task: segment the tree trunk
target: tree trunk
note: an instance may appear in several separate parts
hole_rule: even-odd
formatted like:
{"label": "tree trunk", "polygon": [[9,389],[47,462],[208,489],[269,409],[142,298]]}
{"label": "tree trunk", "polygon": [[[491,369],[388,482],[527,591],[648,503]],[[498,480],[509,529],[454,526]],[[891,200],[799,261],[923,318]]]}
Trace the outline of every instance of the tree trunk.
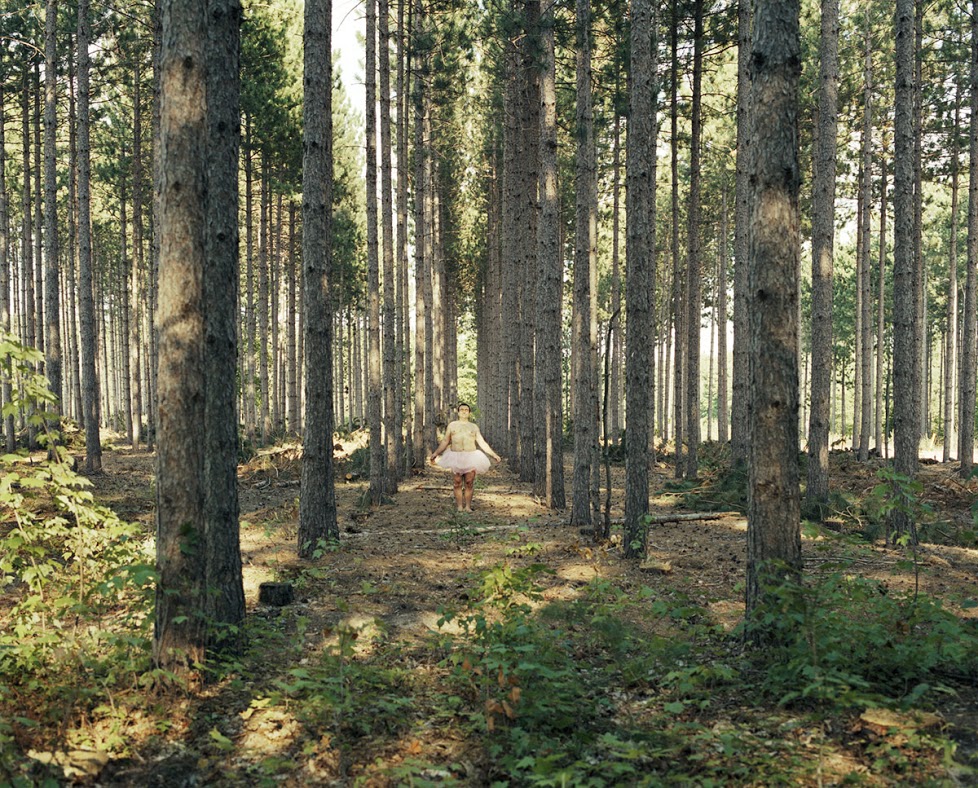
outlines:
{"label": "tree trunk", "polygon": [[141,88],[142,73],[140,61],[141,53],[137,51],[134,58],[133,156],[132,169],[133,191],[133,250],[132,277],[129,285],[132,293],[133,313],[130,342],[130,369],[132,381],[133,448],[137,449],[142,439],[143,395],[141,367],[143,333],[142,329],[144,309],[142,279],[144,275],[143,234],[143,203],[142,125]]}
{"label": "tree trunk", "polygon": [[978,248],[978,14],[972,14],[971,39],[970,94],[969,176],[968,223],[966,273],[963,312],[962,350],[959,388],[960,412],[959,451],[960,473],[963,478],[970,477],[974,461],[976,374],[976,344],[978,340]]}
{"label": "tree trunk", "polygon": [[576,110],[577,142],[575,184],[576,200],[574,282],[574,341],[573,352],[576,359],[576,389],[574,419],[574,471],[571,520],[572,525],[591,525],[591,477],[594,464],[598,422],[595,358],[596,350],[597,228],[597,182],[591,85],[591,0],[576,0],[577,61],[576,66]]}
{"label": "tree trunk", "polygon": [[401,435],[396,426],[396,391],[400,384],[396,368],[397,355],[395,309],[396,291],[394,258],[391,123],[389,0],[379,0],[378,15],[380,100],[381,181],[383,280],[383,379],[384,405],[383,423],[386,442],[386,469],[384,474],[385,488],[388,493],[396,492],[400,472],[398,463]]}
{"label": "tree trunk", "polygon": [[156,622],[152,656],[159,667],[188,676],[205,658],[207,620],[205,500],[204,445],[199,434],[205,420],[204,295],[202,283],[206,256],[205,237],[207,142],[205,39],[207,16],[203,5],[185,0],[162,0],[160,177],[156,187],[161,197],[158,230],[160,237],[160,349],[158,378],[160,407],[157,465],[157,565]]}
{"label": "tree trunk", "polygon": [[799,3],[759,0],[755,4],[755,38],[751,49],[753,113],[752,126],[755,149],[750,161],[751,201],[749,289],[752,302],[750,312],[750,360],[748,544],[746,605],[749,622],[769,599],[772,585],[797,580],[801,567],[799,466],[798,461],[797,279],[800,250],[799,209],[799,170],[797,128],[800,67]]}
{"label": "tree trunk", "polygon": [[700,340],[702,305],[701,279],[702,263],[700,217],[702,110],[703,0],[694,0],[693,9],[694,21],[692,106],[688,208],[686,320],[687,348],[686,378],[687,454],[684,477],[694,480],[698,478],[698,449],[701,438],[700,411]]}
{"label": "tree trunk", "polygon": [[959,208],[958,203],[959,168],[958,132],[960,117],[960,87],[956,88],[954,118],[951,129],[949,149],[951,153],[951,195],[950,236],[948,253],[949,273],[947,308],[945,326],[943,392],[943,452],[942,459],[944,463],[950,462],[957,426],[955,418],[956,404],[955,395],[956,365],[958,354],[957,336],[958,326],[958,292],[957,249]]}
{"label": "tree trunk", "polygon": [[548,508],[560,510],[565,506],[562,447],[561,330],[561,288],[563,268],[560,251],[559,234],[560,229],[557,154],[558,150],[555,73],[554,9],[551,5],[541,16],[540,127],[540,214],[537,236],[540,274],[537,284],[537,336],[539,340],[535,396],[543,405],[544,440],[535,446],[538,458],[543,457],[545,474],[537,483],[543,482],[543,498]]}
{"label": "tree trunk", "polygon": [[[861,185],[861,201],[863,209],[859,231],[861,239],[860,255],[857,262],[859,273],[861,346],[862,356],[859,360],[861,367],[861,437],[859,443],[859,457],[863,462],[868,458],[870,421],[873,417],[871,410],[872,402],[872,387],[871,374],[872,352],[871,344],[872,326],[870,249],[872,161],[872,109],[873,69],[871,27],[867,18],[864,82],[864,112],[862,150],[862,161],[863,181]],[[885,248],[885,241],[881,235],[880,245]]]}
{"label": "tree trunk", "polygon": [[630,0],[631,23],[630,35],[632,73],[626,156],[626,299],[627,321],[626,350],[626,448],[625,515],[623,547],[626,557],[636,557],[643,553],[646,527],[644,520],[649,510],[649,452],[647,436],[649,431],[650,409],[649,392],[654,381],[650,380],[647,353],[652,337],[652,312],[655,281],[654,232],[655,222],[656,134],[656,25],[653,7],[648,0]]}
{"label": "tree trunk", "polygon": [[[5,89],[0,83],[0,331],[13,334],[11,299],[11,269],[10,246],[9,207],[6,185],[6,169],[7,161],[5,143]],[[16,438],[12,411],[2,417],[3,444],[7,453],[13,453],[16,448]],[[4,376],[0,397],[0,404],[6,405],[12,401],[12,387],[9,377]]]}
{"label": "tree trunk", "polygon": [[[238,291],[239,272],[238,187],[240,140],[240,28],[243,12],[240,0],[208,0],[207,75],[207,209],[202,291],[206,308],[204,318],[204,364],[206,383],[203,430],[204,529],[207,579],[205,599],[209,645],[233,649],[241,642],[238,630],[246,616],[239,538],[239,506],[237,489],[238,421],[236,394]],[[187,432],[199,432],[189,425]]]}
{"label": "tree trunk", "polygon": [[729,434],[728,367],[727,347],[728,325],[728,282],[727,278],[728,266],[728,213],[727,190],[723,189],[720,237],[720,256],[718,268],[718,297],[717,304],[718,318],[717,387],[718,395],[717,418],[717,439],[722,445],[728,442]]}
{"label": "tree trunk", "polygon": [[751,0],[738,0],[738,66],[736,119],[737,133],[734,264],[734,328],[732,386],[731,437],[732,461],[735,466],[745,463],[747,459],[749,329],[747,309],[747,281],[749,246],[750,207],[749,160],[752,152],[750,135],[751,87],[749,73],[751,42]]}
{"label": "tree trunk", "polygon": [[832,371],[832,332],[834,247],[838,100],[838,0],[821,0],[821,20],[818,124],[815,145],[815,173],[813,186],[812,319],[811,330],[812,370],[807,496],[809,505],[824,506],[828,502],[829,399]]}
{"label": "tree trunk", "polygon": [[45,356],[45,369],[52,390],[60,400],[53,407],[56,414],[64,414],[64,409],[61,400],[64,395],[62,376],[62,347],[60,327],[60,256],[58,227],[56,140],[57,130],[57,0],[47,0],[46,7],[45,40],[45,106],[44,110],[45,228],[45,280],[44,307],[46,335]]}
{"label": "tree trunk", "polygon": [[[671,131],[670,147],[671,151],[672,218],[671,216],[673,271],[672,283],[673,337],[674,346],[673,359],[673,431],[675,450],[675,476],[681,479],[685,467],[684,452],[686,429],[684,400],[686,391],[686,341],[689,335],[685,328],[686,311],[683,306],[683,285],[679,233],[679,157],[678,104],[679,100],[678,85],[680,67],[678,57],[679,15],[679,5],[677,0],[672,1],[671,49],[671,105],[670,109]],[[653,226],[648,232],[654,232]]]}
{"label": "tree trunk", "polygon": [[89,0],[79,0],[77,32],[78,126],[78,222],[79,266],[78,278],[82,392],[86,435],[86,452],[85,471],[89,474],[99,473],[101,469],[101,447],[99,429],[99,383],[96,373],[96,332],[91,221],[90,73],[89,49],[90,35]]}
{"label": "tree trunk", "polygon": [[885,437],[889,431],[888,422],[884,430],[884,374],[885,305],[886,253],[887,172],[886,165],[886,140],[884,135],[882,142],[880,169],[880,222],[879,243],[876,344],[878,350],[876,361],[875,436],[875,445],[881,457],[887,457],[887,452],[883,449]]}
{"label": "tree trunk", "polygon": [[303,450],[298,541],[299,556],[307,559],[316,556],[322,540],[338,540],[333,458],[332,347],[331,306],[329,300],[329,276],[331,264],[332,222],[332,129],[331,2],[327,0],[306,0],[304,11],[304,48],[302,258],[304,273],[303,301],[305,384]]}
{"label": "tree trunk", "polygon": [[[912,479],[916,475],[920,434],[919,400],[920,362],[917,338],[918,304],[916,266],[914,258],[914,187],[913,138],[914,16],[915,0],[897,0],[895,13],[896,77],[894,123],[894,281],[893,289],[894,468],[901,476]],[[891,524],[897,533],[906,533],[913,526],[907,512],[896,511]]]}

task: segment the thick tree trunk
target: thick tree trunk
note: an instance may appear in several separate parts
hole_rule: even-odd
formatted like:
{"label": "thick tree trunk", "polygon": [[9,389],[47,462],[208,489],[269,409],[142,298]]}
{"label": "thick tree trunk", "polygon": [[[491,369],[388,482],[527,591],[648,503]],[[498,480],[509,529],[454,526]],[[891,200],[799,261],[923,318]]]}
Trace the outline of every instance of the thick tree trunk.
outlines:
{"label": "thick tree trunk", "polygon": [[746,605],[748,621],[769,597],[771,584],[798,579],[801,567],[799,465],[798,454],[797,279],[800,253],[799,198],[800,179],[797,130],[800,68],[799,3],[759,0],[755,4],[755,38],[751,49],[754,153],[751,157],[751,202],[749,291],[751,295],[750,328],[749,483]]}
{"label": "thick tree trunk", "polygon": [[204,527],[207,583],[205,600],[210,644],[230,648],[241,642],[237,631],[244,619],[245,607],[239,539],[239,507],[237,490],[238,426],[236,399],[237,330],[239,265],[238,184],[240,141],[240,27],[243,13],[240,0],[208,0],[207,75],[208,146],[206,151],[207,173],[207,207],[203,283],[206,396],[204,408]]}
{"label": "thick tree trunk", "polygon": [[656,134],[656,43],[654,10],[649,0],[631,0],[631,29],[630,33],[632,72],[626,158],[626,286],[625,290],[627,317],[626,353],[626,457],[624,551],[627,557],[636,557],[643,553],[646,527],[644,520],[649,510],[649,457],[648,438],[651,410],[649,395],[653,381],[649,378],[648,349],[652,339],[652,314],[655,279],[654,232],[655,222]]}
{"label": "thick tree trunk", "polygon": [[206,576],[207,546],[204,522],[205,481],[203,472],[205,447],[199,433],[205,418],[204,293],[207,139],[205,41],[208,20],[202,4],[179,0],[162,0],[160,180],[156,186],[161,198],[158,231],[160,235],[160,337],[159,378],[160,415],[157,463],[157,565],[156,624],[152,654],[158,666],[185,676],[204,660],[206,644]]}
{"label": "thick tree trunk", "polygon": [[590,492],[592,469],[597,459],[595,451],[598,425],[596,373],[594,362],[596,351],[597,231],[597,181],[591,84],[591,0],[577,0],[576,8],[577,42],[576,86],[576,108],[577,142],[575,184],[576,199],[574,283],[574,341],[573,352],[576,359],[576,389],[574,419],[574,468],[571,525],[590,525],[592,502]]}
{"label": "thick tree trunk", "polygon": [[[920,359],[917,339],[918,303],[916,265],[914,258],[914,187],[913,136],[914,12],[915,0],[897,0],[895,13],[896,73],[894,124],[894,232],[893,333],[893,383],[894,466],[897,473],[906,478],[914,478],[917,472],[920,423],[919,411]],[[906,511],[896,511],[891,524],[897,533],[905,533],[913,526]]]}
{"label": "thick tree trunk", "polygon": [[836,170],[838,98],[838,0],[824,0],[821,4],[821,19],[818,123],[814,154],[816,158],[813,191],[812,314],[811,322],[812,366],[811,402],[808,443],[809,451],[807,490],[808,505],[826,505],[828,498],[829,399],[832,371],[832,329]]}
{"label": "thick tree trunk", "polygon": [[304,558],[316,557],[322,540],[338,540],[333,458],[332,341],[331,306],[329,300],[329,275],[331,262],[332,220],[332,130],[331,3],[327,0],[306,0],[304,12],[303,187],[302,218],[303,222],[304,314],[305,409],[298,542],[299,555]]}
{"label": "thick tree trunk", "polygon": [[550,509],[563,509],[565,505],[562,447],[561,332],[561,286],[563,269],[559,241],[559,202],[557,184],[557,130],[554,37],[554,10],[551,5],[541,16],[540,204],[541,208],[537,236],[540,273],[537,285],[537,336],[539,340],[535,396],[543,405],[544,440],[535,446],[538,469],[543,457],[544,477],[536,479],[538,484],[542,482],[542,497]]}

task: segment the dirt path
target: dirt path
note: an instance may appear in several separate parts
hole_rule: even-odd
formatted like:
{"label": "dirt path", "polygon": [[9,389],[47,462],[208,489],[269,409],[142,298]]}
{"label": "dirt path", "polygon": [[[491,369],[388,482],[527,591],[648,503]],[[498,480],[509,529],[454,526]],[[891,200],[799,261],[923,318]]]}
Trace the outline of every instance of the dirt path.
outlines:
{"label": "dirt path", "polygon": [[[290,630],[289,637],[304,639],[296,653],[317,654],[342,631],[355,632],[363,649],[380,636],[410,648],[437,630],[443,610],[463,606],[472,592],[475,572],[504,562],[545,564],[553,573],[542,576],[543,602],[574,599],[591,582],[601,577],[630,592],[649,586],[658,594],[680,593],[711,612],[716,621],[731,629],[742,618],[746,520],[730,515],[715,520],[663,523],[652,527],[647,565],[622,561],[617,543],[596,545],[534,499],[531,490],[500,465],[478,478],[472,514],[455,514],[449,474],[431,469],[402,483],[393,503],[366,512],[359,506],[365,483],[355,478],[340,483],[337,490],[341,548],[313,565],[297,560],[295,552],[299,487],[299,454],[294,447],[263,454],[239,470],[242,554],[248,615],[273,619],[280,613],[258,605],[258,584],[273,580],[291,580],[297,591],[296,609],[306,622],[301,632]],[[206,739],[215,725],[254,753],[281,751],[297,733],[289,721],[248,714],[249,693],[223,688],[206,695],[196,707],[187,702],[185,717],[175,724],[189,745],[156,752],[152,771],[137,763],[119,764],[105,784],[133,784],[133,779],[163,786],[191,772],[204,781],[221,768],[218,761],[200,766],[192,742]],[[950,599],[978,596],[978,551],[954,548],[923,549],[917,573],[906,566],[903,555],[879,547],[859,558],[856,568],[896,589],[913,589]],[[117,448],[104,454],[105,474],[97,481],[98,495],[129,519],[139,519],[151,527],[153,459]],[[803,540],[806,571],[817,573],[843,550],[834,542],[808,536]],[[947,712],[961,726],[961,747],[975,749],[973,714],[960,702]],[[677,502],[670,496],[653,498],[656,513],[670,512]],[[652,480],[652,489],[665,489],[667,467]],[[617,485],[612,517],[621,517],[621,489]],[[622,469],[615,469],[615,482],[620,485]],[[952,492],[965,501],[969,497],[955,488]],[[464,749],[462,742],[443,746]]]}

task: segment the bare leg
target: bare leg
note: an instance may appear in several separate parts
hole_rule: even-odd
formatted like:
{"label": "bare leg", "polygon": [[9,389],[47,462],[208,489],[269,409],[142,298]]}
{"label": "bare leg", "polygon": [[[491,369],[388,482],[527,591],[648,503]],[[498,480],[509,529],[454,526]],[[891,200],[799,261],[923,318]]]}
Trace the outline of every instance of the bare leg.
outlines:
{"label": "bare leg", "polygon": [[474,480],[477,472],[473,470],[464,475],[464,480],[465,484],[464,489],[464,493],[465,511],[471,512],[472,510],[471,504],[474,490]]}
{"label": "bare leg", "polygon": [[453,489],[456,505],[458,511],[463,511],[465,507],[465,503],[463,485],[464,483],[462,474],[454,474],[453,479]]}

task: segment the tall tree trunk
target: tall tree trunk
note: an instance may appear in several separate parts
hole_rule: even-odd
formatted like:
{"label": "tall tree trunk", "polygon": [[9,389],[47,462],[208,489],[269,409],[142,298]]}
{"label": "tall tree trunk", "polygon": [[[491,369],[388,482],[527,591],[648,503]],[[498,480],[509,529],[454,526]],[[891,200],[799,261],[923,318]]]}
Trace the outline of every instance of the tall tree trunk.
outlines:
{"label": "tall tree trunk", "polygon": [[571,525],[591,525],[591,475],[596,459],[595,452],[598,424],[596,374],[594,363],[596,350],[597,232],[597,179],[594,140],[594,127],[591,88],[591,0],[576,0],[577,61],[576,66],[576,108],[577,142],[575,183],[576,199],[574,283],[574,341],[573,352],[576,358],[576,391],[574,417],[574,468]]}
{"label": "tall tree trunk", "polygon": [[729,243],[727,189],[725,188],[722,195],[722,205],[720,239],[720,255],[718,271],[718,298],[717,302],[718,320],[718,351],[717,364],[718,368],[717,381],[718,398],[717,417],[718,422],[717,439],[722,444],[728,443],[729,435],[728,366],[727,347],[728,325],[728,257]]}
{"label": "tall tree trunk", "polygon": [[[672,270],[673,350],[673,430],[675,450],[675,477],[682,478],[685,466],[684,447],[686,440],[685,400],[686,390],[686,365],[688,332],[685,327],[686,319],[683,297],[683,283],[679,235],[679,149],[678,112],[679,94],[678,90],[679,70],[678,48],[679,26],[679,0],[673,0],[670,35],[671,59],[671,102],[670,111],[671,133],[671,203],[672,251],[673,265]],[[648,232],[654,232],[654,228],[650,228]]]}
{"label": "tall tree trunk", "polygon": [[[913,118],[914,32],[915,0],[897,0],[895,12],[896,72],[894,130],[894,281],[893,289],[894,466],[897,473],[907,478],[913,478],[917,471],[920,425],[919,408],[920,360],[917,339],[918,303],[916,265],[914,258],[914,127]],[[913,526],[906,511],[896,511],[891,523],[897,533],[906,533]]]}
{"label": "tall tree trunk", "polygon": [[537,336],[540,340],[538,351],[536,396],[544,405],[545,441],[535,446],[536,454],[545,458],[545,476],[537,483],[543,482],[543,498],[548,508],[560,510],[565,506],[562,447],[561,336],[561,286],[563,269],[559,241],[559,202],[557,184],[557,118],[556,111],[554,10],[551,5],[541,15],[540,204],[541,208],[537,234],[540,274],[537,285]]}
{"label": "tall tree trunk", "polygon": [[[872,361],[872,318],[870,249],[872,162],[872,111],[873,69],[871,28],[867,12],[865,51],[864,90],[864,117],[863,121],[861,202],[863,211],[859,230],[861,241],[858,268],[859,303],[860,343],[862,354],[858,361],[861,371],[861,402],[856,405],[861,408],[861,433],[858,445],[859,457],[863,462],[868,458],[872,397],[871,365]],[[881,248],[886,246],[881,236]]]}
{"label": "tall tree trunk", "polygon": [[205,258],[202,280],[204,315],[204,354],[206,385],[203,430],[204,529],[207,579],[205,603],[209,645],[232,649],[241,642],[237,631],[246,616],[239,537],[239,506],[237,490],[238,428],[236,386],[239,253],[240,64],[240,28],[243,12],[240,0],[207,0],[207,74],[207,168]]}
{"label": "tall tree trunk", "polygon": [[400,471],[398,461],[401,439],[396,412],[396,389],[401,385],[396,367],[397,356],[395,311],[396,307],[396,289],[394,253],[391,124],[389,0],[379,0],[378,16],[380,99],[381,182],[383,278],[383,374],[384,408],[383,420],[386,443],[386,458],[387,468],[385,474],[386,490],[391,493],[396,492]]}
{"label": "tall tree trunk", "polygon": [[56,414],[65,413],[60,399],[64,396],[62,377],[62,346],[60,328],[60,256],[58,226],[56,143],[57,129],[57,0],[47,0],[45,32],[45,101],[44,105],[45,233],[45,279],[44,308],[46,333],[45,356],[45,370],[52,389],[60,401],[54,406]]}
{"label": "tall tree trunk", "polygon": [[22,98],[22,151],[23,173],[22,206],[22,260],[23,276],[22,281],[25,291],[23,297],[24,307],[21,311],[24,316],[25,333],[23,338],[28,347],[35,347],[43,340],[38,338],[35,293],[35,264],[40,265],[40,259],[35,261],[33,240],[34,230],[32,207],[32,196],[33,192],[31,172],[30,77],[30,69],[25,67],[23,75]]}
{"label": "tall tree trunk", "polygon": [[133,260],[130,286],[132,294],[134,314],[131,331],[130,346],[130,368],[132,380],[133,448],[137,448],[142,439],[143,391],[141,380],[141,343],[143,338],[142,323],[144,311],[143,296],[144,257],[143,250],[143,203],[142,122],[142,83],[141,52],[137,50],[134,55],[135,65],[134,69],[133,146],[132,178],[133,182]]}
{"label": "tall tree trunk", "polygon": [[320,540],[336,540],[340,537],[337,521],[332,443],[333,437],[332,368],[332,329],[329,283],[332,246],[332,129],[331,0],[306,0],[304,11],[304,44],[302,258],[304,273],[303,302],[305,384],[303,450],[298,541],[299,556],[312,559],[320,548]]}
{"label": "tall tree trunk", "polygon": [[[301,404],[300,390],[298,384],[298,364],[296,333],[297,329],[297,296],[298,285],[296,244],[297,240],[296,203],[290,198],[289,203],[289,236],[286,333],[288,410],[287,418],[288,432],[299,436],[301,428],[300,408]],[[344,379],[340,376],[341,385]],[[342,338],[338,345],[342,346]]]}
{"label": "tall tree trunk", "polygon": [[687,360],[685,373],[686,377],[687,455],[684,476],[689,479],[698,479],[698,447],[701,439],[700,410],[700,341],[702,302],[701,284],[702,264],[700,217],[702,106],[703,6],[702,0],[694,0],[693,75],[689,189],[687,214],[688,224],[688,245],[686,303]]}
{"label": "tall tree trunk", "polygon": [[828,499],[829,399],[832,371],[832,329],[835,210],[838,101],[838,0],[821,0],[821,19],[818,123],[815,146],[815,175],[813,187],[812,317],[811,332],[812,372],[807,495],[809,505],[824,506]]}
{"label": "tall tree trunk", "polygon": [[269,253],[270,189],[270,175],[267,149],[263,146],[261,150],[260,163],[260,174],[258,263],[257,343],[259,356],[258,361],[259,393],[260,400],[259,417],[259,432],[261,445],[266,445],[270,440],[271,431],[270,402],[271,390],[269,372],[269,275],[270,257]]}
{"label": "tall tree trunk", "polygon": [[955,386],[958,351],[957,337],[958,327],[958,265],[957,258],[959,209],[958,200],[959,172],[960,165],[958,148],[960,112],[960,87],[956,87],[954,117],[950,133],[951,177],[950,237],[948,250],[949,272],[947,307],[945,326],[943,393],[943,463],[950,463],[957,425],[955,417],[956,412]]}
{"label": "tall tree trunk", "polygon": [[[616,109],[614,120],[613,152],[612,201],[611,301],[609,311],[612,315],[621,313],[622,299],[620,254],[620,232],[621,216],[620,205],[621,183],[621,119]],[[610,388],[608,398],[609,409],[605,439],[618,446],[621,431],[622,417],[621,413],[623,350],[621,323],[620,319],[609,324],[609,329],[612,333],[610,368]],[[618,69],[616,69],[616,107],[620,101],[619,90]]]}
{"label": "tall tree trunk", "polygon": [[[426,152],[424,129],[424,85],[422,71],[423,62],[416,67],[413,87],[414,191],[415,265],[415,319],[413,453],[415,467],[422,467],[427,453],[428,433],[433,430],[433,425],[428,422],[426,406],[429,396],[430,339],[429,334],[430,319],[424,282],[427,277],[425,265],[425,192]],[[419,0],[412,15],[412,36],[416,41],[422,36],[424,25],[422,6]]]}
{"label": "tall tree trunk", "polygon": [[79,260],[78,287],[81,352],[81,370],[86,437],[85,473],[92,474],[101,472],[101,448],[99,428],[99,383],[96,372],[96,326],[91,228],[90,85],[90,68],[89,53],[90,33],[89,0],[79,0],[77,23],[78,135],[78,230]]}
{"label": "tall tree trunk", "polygon": [[800,176],[797,131],[800,68],[799,3],[758,0],[755,4],[755,38],[751,49],[753,112],[752,128],[755,150],[751,158],[751,205],[749,291],[751,295],[750,326],[749,480],[746,605],[749,622],[769,597],[772,585],[797,579],[801,569],[799,466],[798,461],[797,275],[800,252],[799,207]]}
{"label": "tall tree trunk", "polygon": [[974,461],[976,378],[976,355],[978,340],[978,248],[978,14],[972,14],[971,45],[970,85],[969,182],[967,252],[963,316],[962,349],[959,387],[960,413],[959,450],[960,473],[963,478],[970,477]]}
{"label": "tall tree trunk", "polygon": [[249,442],[253,448],[256,439],[258,415],[257,410],[255,341],[256,337],[256,323],[254,289],[255,274],[254,270],[253,207],[253,152],[251,134],[251,117],[246,115],[244,120],[245,128],[244,180],[245,192],[245,235],[246,273],[244,314],[246,343],[242,368],[244,401],[245,431]]}
{"label": "tall tree trunk", "polygon": [[367,227],[367,289],[369,328],[367,419],[370,437],[369,501],[374,505],[382,503],[386,487],[386,456],[382,426],[383,383],[381,372],[380,284],[377,189],[377,129],[376,114],[377,92],[376,76],[377,0],[366,0],[366,59],[365,64],[366,86],[366,197]]}
{"label": "tall tree trunk", "polygon": [[162,0],[160,181],[156,184],[160,195],[159,233],[160,237],[160,349],[158,378],[160,410],[157,463],[157,563],[156,624],[152,654],[157,665],[172,672],[187,675],[204,661],[206,644],[206,534],[204,526],[205,479],[203,473],[205,450],[199,434],[205,420],[204,295],[202,283],[205,264],[206,160],[207,151],[205,37],[207,18],[204,5],[186,0]]}
{"label": "tall tree trunk", "polygon": [[[9,208],[6,184],[6,170],[7,160],[5,144],[5,111],[6,97],[4,86],[0,83],[0,331],[13,334],[11,299],[11,270]],[[7,454],[16,450],[16,439],[13,415],[12,412],[2,416],[3,428],[3,441]],[[5,404],[12,402],[12,386],[9,378],[5,376],[0,394],[0,403]],[[0,66],[5,58],[3,52],[0,56]]]}
{"label": "tall tree trunk", "polygon": [[408,160],[407,147],[409,127],[408,115],[407,74],[409,55],[406,44],[408,33],[405,17],[405,8],[410,0],[397,0],[397,75],[396,79],[397,105],[396,131],[397,159],[397,197],[396,254],[398,284],[397,293],[397,357],[396,361],[398,381],[395,396],[395,433],[398,437],[398,452],[397,463],[402,476],[413,461],[411,454],[413,426],[412,422],[410,361],[411,347],[407,220],[408,214]]}
{"label": "tall tree trunk", "polygon": [[[883,450],[885,438],[889,431],[888,421],[884,417],[884,358],[885,318],[886,247],[887,179],[886,154],[886,139],[884,134],[881,140],[880,183],[880,219],[878,273],[876,342],[877,352],[876,364],[875,431],[876,436],[875,443],[881,457],[887,457],[887,452]],[[884,421],[886,425],[884,433]]]}
{"label": "tall tree trunk", "polygon": [[655,281],[654,232],[655,222],[656,134],[656,43],[654,10],[649,0],[630,0],[631,25],[630,36],[632,72],[626,156],[626,302],[627,318],[625,387],[627,430],[626,455],[624,550],[627,557],[636,557],[643,552],[646,526],[644,519],[649,509],[649,450],[647,438],[651,414],[649,392],[654,381],[650,379],[647,351],[652,339],[652,312]]}
{"label": "tall tree trunk", "polygon": [[737,130],[734,265],[734,328],[732,384],[731,443],[733,465],[745,464],[747,457],[749,328],[747,310],[747,282],[749,247],[750,200],[749,169],[752,143],[750,135],[751,85],[749,74],[751,42],[751,0],[738,0],[738,64],[736,120]]}

